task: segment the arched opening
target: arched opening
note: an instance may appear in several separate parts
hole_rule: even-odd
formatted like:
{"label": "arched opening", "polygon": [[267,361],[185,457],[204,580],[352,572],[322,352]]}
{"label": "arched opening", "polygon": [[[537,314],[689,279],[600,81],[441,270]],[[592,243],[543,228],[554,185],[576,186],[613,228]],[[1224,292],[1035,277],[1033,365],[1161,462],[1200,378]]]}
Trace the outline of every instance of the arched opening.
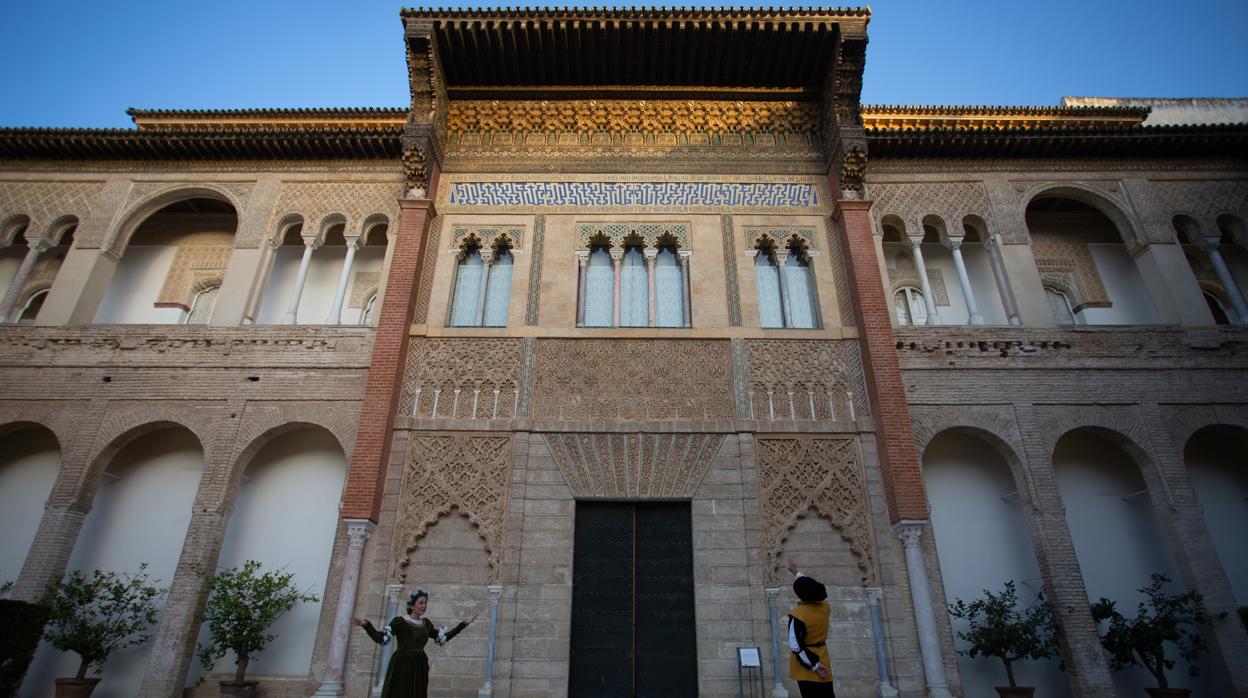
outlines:
{"label": "arched opening", "polygon": [[[922,455],[924,485],[928,496],[934,540],[937,548],[946,601],[951,604],[958,598],[968,602],[981,597],[984,589],[999,592],[1007,581],[1015,581],[1020,604],[1030,605],[1044,589],[1022,502],[1011,468],[999,450],[981,438],[961,430],[947,430],[930,440]],[[1004,669],[998,658],[958,656],[959,669],[966,695],[992,695],[994,686],[1006,685]],[[1069,696],[1069,685],[1059,669],[1057,659],[1042,661],[1020,661],[1013,666],[1019,685],[1038,687],[1038,695]],[[954,633],[966,630],[966,621],[953,620]],[[961,639],[954,643],[964,649]]]}
{"label": "arched opening", "polygon": [[894,303],[898,324],[903,326],[912,325],[926,325],[927,315],[924,298],[920,290],[912,286],[902,286],[894,292]]}
{"label": "arched opening", "polygon": [[655,266],[656,326],[663,327],[689,327],[690,319],[685,316],[686,301],[684,288],[685,282],[679,256],[679,246],[674,238],[668,235],[666,239],[662,237],[657,241],[657,249],[653,262]]}
{"label": "arched opening", "polygon": [[[878,669],[873,650],[874,631],[866,596],[862,570],[850,544],[836,527],[812,507],[800,516],[782,544],[780,558],[799,562],[801,571],[827,586],[830,618],[827,648],[838,695],[876,695],[879,689]],[[797,605],[799,600],[793,592],[791,584],[782,584],[776,601],[778,613],[783,614]],[[784,682],[790,696],[800,696],[798,685],[786,676]],[[785,643],[781,649],[784,666],[788,666],[789,653]],[[779,619],[783,630],[788,626],[782,614]]]}
{"label": "arched opening", "polygon": [[778,246],[776,242],[768,238],[764,238],[758,242],[755,257],[755,279],[758,296],[760,326],[764,328],[783,328],[785,324],[784,310],[782,301],[780,273],[781,269],[777,259]]}
{"label": "arched opening", "polygon": [[[23,271],[23,261],[33,252],[27,236],[34,236],[27,223],[10,223],[10,228],[12,244],[0,249],[0,300],[0,314],[7,322],[33,324],[73,242],[78,220],[72,216],[65,216],[53,224],[46,239],[34,239],[36,244],[33,264]],[[14,288],[14,284],[20,284],[20,288]]]}
{"label": "arched opening", "polygon": [[483,299],[479,298],[486,269],[481,241],[474,236],[470,236],[464,243],[457,257],[457,261],[449,325],[456,327],[467,327],[477,325],[478,306]]}
{"label": "arched opening", "polygon": [[[67,569],[88,572],[95,569],[133,573],[145,562],[151,579],[159,580],[159,586],[167,588],[174,575],[184,542],[203,465],[203,452],[199,440],[189,430],[178,426],[166,426],[142,434],[122,447],[109,460],[72,553]],[[116,697],[137,695],[152,646],[151,642],[114,652],[101,672],[103,678],[94,695]],[[23,695],[43,695],[56,677],[73,676],[77,668],[76,657],[41,644],[24,682]]]}
{"label": "arched opening", "polygon": [[[1164,574],[1172,580],[1170,591],[1182,591],[1182,586],[1175,562],[1156,516],[1139,463],[1124,447],[1121,437],[1102,429],[1080,428],[1067,433],[1059,439],[1053,452],[1053,466],[1066,514],[1066,519],[1089,600],[1094,603],[1102,597],[1115,601],[1120,611],[1128,617],[1134,616],[1137,605],[1144,597],[1137,590],[1148,585],[1152,574]],[[1185,661],[1176,657],[1176,667],[1167,673],[1171,686],[1194,688],[1195,695],[1218,695],[1212,683],[1213,671],[1202,670],[1200,679],[1189,678]],[[1142,668],[1114,672],[1114,682],[1119,695],[1142,695],[1145,687],[1155,685],[1153,678]]]}
{"label": "arched opening", "polygon": [[590,242],[584,278],[582,309],[582,325],[586,327],[611,327],[614,323],[613,313],[614,283],[613,275],[614,271],[610,252],[611,242],[604,236],[599,236]]}
{"label": "arched opening", "polygon": [[33,324],[39,313],[46,299],[49,289],[45,288],[34,292],[26,300],[15,317],[15,321],[21,324]]}
{"label": "arched opening", "polygon": [[220,284],[212,284],[200,290],[195,294],[189,311],[185,320],[185,324],[196,325],[204,325],[208,323],[216,304],[216,299],[220,288]]}
{"label": "arched opening", "polygon": [[45,505],[59,472],[60,462],[60,446],[54,434],[44,427],[32,424],[22,424],[6,428],[0,440],[0,531],[4,532],[0,547],[0,583],[17,580],[43,516]]}
{"label": "arched opening", "polygon": [[143,220],[129,237],[94,319],[96,324],[176,324],[185,322],[199,290],[211,285],[220,285],[231,257],[238,220],[234,206],[219,198],[194,197],[168,204]]}
{"label": "arched opening", "polygon": [[1056,325],[1065,326],[1080,324],[1082,318],[1075,313],[1073,305],[1067,292],[1052,285],[1044,285],[1044,290],[1053,320]]}
{"label": "arched opening", "polygon": [[1147,287],[1124,241],[1132,232],[1120,228],[1126,222],[1112,220],[1103,210],[1111,210],[1109,204],[1097,200],[1098,206],[1091,205],[1092,197],[1075,192],[1043,193],[1029,203],[1026,210],[1026,221],[1038,270],[1044,285],[1066,290],[1076,323],[1093,325],[1153,324],[1159,321]]}
{"label": "arched opening", "polygon": [[1202,297],[1215,323],[1221,325],[1233,324],[1241,319],[1235,311],[1231,294],[1240,294],[1240,289],[1227,263],[1227,252],[1233,253],[1234,243],[1224,244],[1219,239],[1219,230],[1206,231],[1191,217],[1180,214],[1173,217],[1172,224],[1176,241],[1181,247],[1190,268],[1202,290]]}
{"label": "arched opening", "polygon": [[1248,430],[1238,427],[1220,425],[1200,429],[1189,439],[1184,448],[1184,458],[1190,480],[1200,502],[1206,525],[1239,606],[1248,606],[1248,555],[1245,555],[1244,532],[1248,530],[1248,470],[1245,466],[1243,453],[1248,453]]}
{"label": "arched opening", "polygon": [[647,263],[644,251],[644,240],[638,235],[634,234],[625,237],[623,244],[624,253],[621,261],[620,312],[619,324],[623,327],[644,327],[648,325],[649,292]]}
{"label": "arched opening", "polygon": [[[294,574],[294,585],[323,599],[338,520],[338,508],[347,467],[347,460],[335,436],[320,427],[303,426],[278,434],[262,446],[246,465],[236,496],[218,560],[218,568],[238,567],[248,560],[260,561],[264,569],[281,569]],[[276,621],[269,631],[277,637],[262,654],[252,660],[248,672],[260,676],[304,677],[308,674],[321,613],[321,603],[302,603]],[[204,671],[196,660],[186,680],[192,686]],[[234,667],[232,655],[217,663],[217,671],[227,673]],[[200,639],[207,639],[206,628],[201,628]]]}
{"label": "arched opening", "polygon": [[305,241],[302,236],[304,225],[302,218],[296,215],[284,217],[279,225],[264,285],[264,290],[256,312],[255,324],[281,324],[288,309],[294,289],[300,266],[305,250]]}
{"label": "arched opening", "polygon": [[389,241],[388,224],[383,219],[366,225],[366,231],[353,261],[349,277],[346,308],[343,312],[343,318],[349,319],[360,325],[370,326],[374,324],[373,307],[383,283],[382,274]]}
{"label": "arched opening", "polygon": [[[467,517],[454,508],[450,514],[440,517],[416,542],[406,561],[402,605],[410,593],[421,587],[430,594],[426,616],[438,627],[451,627],[478,609],[488,608],[487,586],[490,582],[489,555],[476,527]],[[457,691],[473,695],[482,684],[485,666],[487,623],[478,622],[471,625],[449,644],[433,651],[441,667],[431,674],[429,688],[430,695],[452,695]]]}
{"label": "arched opening", "polygon": [[[931,225],[925,225],[923,237],[917,253],[905,231],[905,224],[895,216],[887,216],[883,219],[881,244],[890,286],[893,290],[894,307],[899,324],[942,324],[950,310],[951,301],[942,265],[947,258],[950,266],[952,261],[948,251],[941,243],[939,231]],[[918,262],[920,256],[924,263],[927,278],[920,278]]]}

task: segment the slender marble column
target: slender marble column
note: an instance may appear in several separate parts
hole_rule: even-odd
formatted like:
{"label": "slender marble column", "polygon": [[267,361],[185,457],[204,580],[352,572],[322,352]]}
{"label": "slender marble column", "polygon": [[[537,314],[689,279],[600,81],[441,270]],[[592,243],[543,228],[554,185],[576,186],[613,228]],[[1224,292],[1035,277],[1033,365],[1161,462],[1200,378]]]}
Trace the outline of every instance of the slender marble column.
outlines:
{"label": "slender marble column", "polygon": [[353,609],[362,565],[364,544],[375,528],[372,522],[362,519],[345,519],[349,541],[345,556],[326,665],[323,681],[313,696],[343,696],[345,692],[343,683],[346,653]]}
{"label": "slender marble column", "polygon": [[342,270],[331,308],[326,320],[326,325],[336,325],[341,324],[341,312],[356,250],[362,243],[362,236],[352,236],[346,238],[346,254]]}
{"label": "slender marble column", "polygon": [[773,698],[788,698],[787,688],[783,685],[783,678],[785,674],[782,658],[788,654],[781,649],[785,644],[781,639],[783,631],[779,622],[777,604],[780,587],[767,587],[766,592],[768,604],[769,621],[772,639],[772,648],[774,663],[774,683],[772,691]]}
{"label": "slender marble column", "polygon": [[909,245],[919,278],[926,308],[928,315],[926,321],[926,325],[938,325],[940,321],[932,294],[924,260],[921,250],[921,239],[909,238]]}
{"label": "slender marble column", "polygon": [[947,687],[929,584],[919,540],[927,521],[904,520],[895,525],[894,529],[904,544],[907,572],[919,638],[920,649],[929,698],[952,698]]}
{"label": "slender marble column", "polygon": [[657,249],[645,249],[644,254],[645,262],[647,267],[648,287],[648,326],[653,327],[657,324],[656,273]]}
{"label": "slender marble column", "polygon": [[482,262],[482,267],[477,294],[477,300],[474,325],[479,327],[483,325],[486,302],[487,298],[488,280],[493,256],[492,251],[486,250],[481,250],[480,255]]}
{"label": "slender marble column", "polygon": [[577,313],[576,321],[578,327],[584,326],[585,318],[585,309],[587,268],[590,252],[586,251],[577,251],[578,273],[578,290]]}
{"label": "slender marble column", "polygon": [[305,283],[313,252],[322,243],[314,238],[305,238],[305,249],[302,257],[295,284],[289,303],[287,311],[282,318],[281,324],[290,325],[297,324],[297,313]]}
{"label": "slender marble column", "polygon": [[775,254],[781,298],[782,312],[784,327],[789,328],[793,327],[793,321],[789,294],[788,277],[786,269],[786,265],[789,254],[787,251],[782,251]]}
{"label": "slender marble column", "polygon": [[[381,648],[381,658],[377,680],[372,690],[372,696],[379,696],[384,686],[384,682],[388,667],[397,643],[393,642]],[[387,623],[397,615],[403,586],[398,584],[391,584],[386,587],[387,606],[381,622]]]}
{"label": "slender marble column", "polygon": [[490,596],[489,633],[485,670],[484,685],[478,692],[478,698],[490,698],[493,694],[493,669],[496,645],[498,610],[502,589],[502,585],[490,585],[488,589]]}
{"label": "slender marble column", "polygon": [[1234,278],[1221,255],[1218,248],[1219,240],[1212,238],[1201,238],[1201,242],[1198,246],[1207,254],[1213,266],[1221,284],[1230,298],[1236,315],[1234,323],[1238,325],[1248,324],[1248,306]]}
{"label": "slender marble column", "polygon": [[28,251],[0,304],[0,323],[18,320],[14,313],[17,303],[38,258],[41,253],[51,248],[51,243],[45,238],[40,238],[29,243]]}
{"label": "slender marble column", "polygon": [[1011,286],[1005,269],[1004,262],[1001,256],[999,236],[993,235],[987,237],[984,243],[989,255],[990,262],[1000,297],[1010,325],[1016,326],[1021,325],[1021,320]]}
{"label": "slender marble column", "polygon": [[612,261],[614,278],[613,287],[613,327],[619,327],[621,323],[621,285],[622,263],[624,251],[611,251],[610,256]]}
{"label": "slender marble column", "polygon": [[880,603],[882,596],[882,588],[876,587],[870,587],[865,590],[870,610],[880,685],[880,698],[896,698],[899,694],[896,688],[892,687],[888,667],[888,661],[880,610]]}
{"label": "slender marble column", "polygon": [[690,287],[691,283],[689,274],[691,251],[683,251],[678,251],[678,255],[681,267],[682,282],[683,304],[684,315],[683,320],[683,326],[688,327],[692,327],[691,296]]}
{"label": "slender marble column", "polygon": [[969,325],[983,325],[983,318],[978,309],[960,249],[962,243],[961,239],[949,238],[949,244],[969,315]]}

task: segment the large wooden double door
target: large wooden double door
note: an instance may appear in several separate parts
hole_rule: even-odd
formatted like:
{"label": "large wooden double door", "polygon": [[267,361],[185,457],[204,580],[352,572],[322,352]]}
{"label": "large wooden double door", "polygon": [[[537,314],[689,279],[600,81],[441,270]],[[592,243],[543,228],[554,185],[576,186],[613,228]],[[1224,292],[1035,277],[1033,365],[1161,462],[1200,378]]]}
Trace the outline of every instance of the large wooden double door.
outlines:
{"label": "large wooden double door", "polygon": [[694,605],[691,515],[689,502],[578,502],[576,511],[570,659],[569,695],[575,698],[686,698],[698,694]]}

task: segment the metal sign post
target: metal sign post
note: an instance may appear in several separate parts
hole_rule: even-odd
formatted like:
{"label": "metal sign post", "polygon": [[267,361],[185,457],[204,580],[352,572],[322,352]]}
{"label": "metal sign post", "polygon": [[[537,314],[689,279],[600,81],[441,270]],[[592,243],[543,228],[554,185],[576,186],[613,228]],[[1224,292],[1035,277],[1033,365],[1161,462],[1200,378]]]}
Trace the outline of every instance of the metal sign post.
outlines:
{"label": "metal sign post", "polygon": [[738,647],[738,698],[747,698],[746,686],[749,686],[748,697],[753,698],[765,698],[765,686],[764,671],[761,660],[761,655],[758,647]]}

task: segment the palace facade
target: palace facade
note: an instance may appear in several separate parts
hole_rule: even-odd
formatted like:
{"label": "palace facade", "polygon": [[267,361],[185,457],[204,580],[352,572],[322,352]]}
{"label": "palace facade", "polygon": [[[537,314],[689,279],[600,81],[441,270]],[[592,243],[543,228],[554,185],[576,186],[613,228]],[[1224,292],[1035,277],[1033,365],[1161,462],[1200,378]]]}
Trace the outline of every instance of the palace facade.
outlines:
{"label": "palace facade", "polygon": [[[793,599],[786,559],[827,583],[832,609],[829,649],[838,696],[984,696],[1006,681],[999,662],[964,656],[946,605],[1014,580],[1028,604],[1042,590],[1060,619],[1061,660],[1017,664],[1019,679],[1047,696],[1136,696],[1151,682],[1143,670],[1112,672],[1087,606],[1105,596],[1130,613],[1153,572],[1202,594],[1212,617],[1198,679],[1181,659],[1170,680],[1203,696],[1248,695],[1248,637],[1238,609],[1247,605],[1248,430],[1248,100],[1066,99],[1060,107],[862,106],[868,10],[403,10],[411,103],[401,109],[131,110],[134,129],[0,129],[0,475],[0,576],[16,599],[35,600],[69,569],[148,570],[170,588],[151,641],[110,658],[96,696],[214,696],[194,653],[206,588],[197,570],[257,561],[288,569],[320,598],[278,621],[274,645],[250,664],[263,696],[375,695],[390,657],[349,624],[350,617],[388,620],[417,587],[431,592],[430,617],[445,623],[481,612],[481,620],[432,656],[434,696],[737,696],[739,648],[758,648],[767,694],[796,696],[777,629]],[[21,695],[50,696],[53,676],[73,675],[73,661],[41,646]]]}

